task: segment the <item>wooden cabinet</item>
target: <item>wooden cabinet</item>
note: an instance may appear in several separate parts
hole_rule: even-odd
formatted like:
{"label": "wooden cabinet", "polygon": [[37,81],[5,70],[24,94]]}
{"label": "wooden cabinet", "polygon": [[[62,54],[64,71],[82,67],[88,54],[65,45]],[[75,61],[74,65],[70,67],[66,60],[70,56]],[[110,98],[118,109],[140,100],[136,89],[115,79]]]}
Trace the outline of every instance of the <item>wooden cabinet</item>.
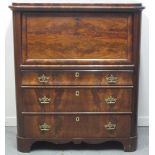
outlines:
{"label": "wooden cabinet", "polygon": [[9,7],[13,10],[14,36],[14,43],[16,87],[17,119],[17,142],[18,150],[22,152],[29,152],[32,144],[37,141],[47,141],[58,144],[71,142],[76,143],[86,142],[87,143],[102,143],[108,141],[117,141],[122,143],[125,151],[133,151],[136,149],[137,137],[137,105],[138,83],[139,52],[140,42],[140,24],[141,12],[144,7],[140,4],[65,4],[14,3]]}

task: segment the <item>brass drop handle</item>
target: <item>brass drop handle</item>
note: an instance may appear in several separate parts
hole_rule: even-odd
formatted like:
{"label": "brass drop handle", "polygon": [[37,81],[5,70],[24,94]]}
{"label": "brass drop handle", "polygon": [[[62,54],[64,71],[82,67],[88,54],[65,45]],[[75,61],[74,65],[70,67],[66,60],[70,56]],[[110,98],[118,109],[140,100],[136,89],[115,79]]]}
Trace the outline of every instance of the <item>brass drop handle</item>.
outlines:
{"label": "brass drop handle", "polygon": [[38,77],[39,82],[42,83],[48,83],[48,81],[49,77],[48,77],[43,74],[42,75]]}
{"label": "brass drop handle", "polygon": [[51,100],[51,98],[46,98],[48,97],[44,96],[38,99],[41,105],[42,104],[49,104]]}
{"label": "brass drop handle", "polygon": [[76,117],[75,120],[77,122],[81,121],[80,120],[80,117]]}
{"label": "brass drop handle", "polygon": [[45,132],[49,131],[50,129],[50,125],[49,125],[45,123],[41,124],[39,127],[40,131]]}
{"label": "brass drop handle", "polygon": [[117,99],[111,96],[110,96],[106,98],[105,97],[105,101],[108,105],[112,105],[116,103]]}
{"label": "brass drop handle", "polygon": [[76,91],[75,92],[75,96],[80,96],[80,92],[78,90]]}
{"label": "brass drop handle", "polygon": [[79,72],[75,72],[75,76],[76,78],[80,77],[80,73]]}
{"label": "brass drop handle", "polygon": [[115,130],[116,128],[116,124],[111,123],[113,122],[109,122],[105,125],[105,129],[108,130]]}
{"label": "brass drop handle", "polygon": [[110,84],[116,84],[118,79],[117,77],[111,74],[112,75],[108,76],[105,77],[109,85]]}

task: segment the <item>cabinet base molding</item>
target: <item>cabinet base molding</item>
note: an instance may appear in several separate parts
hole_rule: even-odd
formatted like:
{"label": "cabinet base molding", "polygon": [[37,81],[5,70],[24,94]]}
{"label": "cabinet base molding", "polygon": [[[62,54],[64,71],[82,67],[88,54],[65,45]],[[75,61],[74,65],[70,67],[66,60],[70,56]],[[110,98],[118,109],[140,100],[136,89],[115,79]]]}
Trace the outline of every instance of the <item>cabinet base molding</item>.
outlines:
{"label": "cabinet base molding", "polygon": [[79,144],[83,142],[89,144],[97,144],[104,143],[109,141],[113,141],[120,142],[123,146],[125,152],[132,152],[136,150],[137,144],[137,137],[121,138],[91,138],[93,139],[89,138],[75,138],[67,139],[61,138],[45,139],[35,139],[29,138],[17,137],[17,147],[20,152],[26,152],[24,153],[30,152],[32,145],[37,142],[50,142],[54,144],[66,144],[71,142],[75,144]]}

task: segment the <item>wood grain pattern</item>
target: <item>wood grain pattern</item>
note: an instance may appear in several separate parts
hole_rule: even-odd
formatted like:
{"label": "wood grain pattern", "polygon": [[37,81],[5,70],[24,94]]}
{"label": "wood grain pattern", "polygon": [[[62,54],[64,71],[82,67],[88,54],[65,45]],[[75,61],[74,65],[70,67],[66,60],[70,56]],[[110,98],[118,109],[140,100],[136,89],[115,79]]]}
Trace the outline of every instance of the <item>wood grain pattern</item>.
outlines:
{"label": "wood grain pattern", "polygon": [[[22,79],[21,84],[24,85],[133,85],[133,71],[127,70],[121,71],[114,70],[116,71],[108,70],[109,71],[103,70],[94,70],[88,71],[90,70],[55,70],[51,71],[47,70],[40,71],[42,70],[36,70],[32,71],[22,71]],[[39,82],[38,77],[42,77],[40,76],[44,75],[49,78],[47,83],[43,83]],[[117,79],[116,83],[109,83],[106,78],[112,76],[111,75],[118,78]],[[77,77],[75,76],[78,71],[79,77]]]}
{"label": "wood grain pattern", "polygon": [[[17,118],[17,126],[18,130],[17,137],[17,147],[20,152],[29,152],[33,143],[37,141],[45,141],[52,142],[56,144],[73,142],[75,145],[84,142],[94,144],[110,141],[118,141],[122,143],[125,151],[131,152],[136,150],[137,138],[138,81],[140,42],[140,24],[141,12],[144,7],[140,4],[58,4],[14,3],[10,7],[13,11],[14,33],[14,44],[15,62],[16,84]],[[45,95],[51,98],[51,103],[44,105],[38,104],[38,98]],[[117,98],[116,102],[113,106],[105,104],[105,98],[110,96]],[[111,131],[106,131],[105,126],[108,122],[116,123],[116,129]],[[41,132],[39,126],[44,123],[50,124],[50,130],[46,132]],[[48,77],[48,82],[44,83],[39,82],[38,77],[44,75]],[[116,83],[108,83],[107,78],[111,76],[117,77]],[[79,76],[75,76],[78,71]],[[79,91],[77,96],[75,91]],[[75,121],[77,117],[80,121]]]}
{"label": "wood grain pattern", "polygon": [[23,123],[23,118],[21,112],[21,107],[22,99],[20,93],[21,93],[20,80],[21,82],[20,69],[18,66],[20,65],[21,55],[21,43],[22,45],[21,37],[22,33],[20,32],[22,31],[21,28],[21,13],[19,12],[13,12],[13,24],[14,40],[14,55],[15,71],[15,81],[16,85],[15,83],[16,95],[16,104],[17,120],[17,128],[18,136],[22,136],[23,126],[22,121]]}
{"label": "wood grain pattern", "polygon": [[[27,89],[23,89],[22,94],[23,99],[23,103],[22,108],[23,106],[23,111],[28,112],[131,112],[132,94],[132,89],[119,89],[115,88],[111,89],[107,88],[108,89],[95,88],[97,89],[83,88],[74,88],[69,89],[65,88],[49,89],[33,89],[29,88]],[[105,98],[106,100],[109,96],[113,96],[112,97],[117,99],[115,104],[109,105],[106,103]],[[49,103],[50,104],[40,104],[39,99],[40,98],[44,97],[45,96],[51,99]],[[75,95],[76,91],[79,91],[79,96]]]}
{"label": "wood grain pattern", "polygon": [[70,61],[75,61],[88,59],[90,61],[89,59],[101,59],[101,61],[104,65],[104,61],[111,59],[115,62],[119,60],[125,63],[132,63],[132,30],[130,25],[132,24],[132,17],[128,14],[77,14],[79,13],[57,14],[38,14],[32,13],[34,14],[24,14],[23,19],[23,63],[30,64],[43,64],[47,63],[52,64],[61,64],[63,60],[67,63],[73,63]]}
{"label": "wood grain pattern", "polygon": [[[25,125],[24,132],[24,137],[39,138],[67,138],[82,138],[80,137],[87,138],[91,138],[112,137],[129,137],[130,133],[130,121],[131,119],[129,115],[126,115],[122,117],[118,115],[117,116],[113,116],[93,115],[64,115],[44,116],[32,116],[26,115],[28,116],[24,116],[24,127]],[[113,131],[107,131],[104,126],[105,125],[109,122],[110,120],[112,123],[116,124],[116,129]],[[39,125],[44,123],[44,122],[51,126],[50,130],[46,132],[41,132],[39,128]],[[79,122],[76,122],[76,117],[79,117]]]}
{"label": "wood grain pattern", "polygon": [[12,3],[12,6],[8,6],[14,11],[31,11],[35,12],[36,11],[53,12],[57,11],[58,12],[74,12],[78,11],[83,12],[123,12],[121,13],[127,12],[131,12],[131,13],[136,11],[140,11],[144,8],[141,3],[91,3],[93,4],[89,3],[90,4],[86,3],[66,3]]}

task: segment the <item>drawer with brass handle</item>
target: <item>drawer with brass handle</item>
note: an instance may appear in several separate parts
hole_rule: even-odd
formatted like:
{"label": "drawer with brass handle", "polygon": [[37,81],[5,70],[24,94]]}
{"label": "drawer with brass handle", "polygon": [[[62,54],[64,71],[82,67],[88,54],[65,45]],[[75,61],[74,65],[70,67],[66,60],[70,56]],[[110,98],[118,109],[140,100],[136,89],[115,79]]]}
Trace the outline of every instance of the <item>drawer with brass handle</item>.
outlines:
{"label": "drawer with brass handle", "polygon": [[[54,126],[55,124],[54,117],[49,116],[51,115],[46,116],[40,115],[23,115],[23,123],[25,126],[24,132],[24,136],[28,138],[46,138],[50,137],[48,138],[54,137],[55,133],[55,129]],[[32,129],[34,130],[31,130]]]}
{"label": "drawer with brass handle", "polygon": [[108,70],[91,70],[93,71],[87,70],[61,70],[63,71],[58,70],[48,71],[48,70],[43,72],[43,71],[38,70],[32,71],[23,70],[25,71],[22,71],[22,85],[28,85],[26,86],[37,85],[81,85],[105,85],[133,85],[133,71],[131,70],[118,70],[120,71],[112,70],[114,71]]}
{"label": "drawer with brass handle", "polygon": [[31,111],[40,112],[40,111],[47,112],[53,111],[62,112],[77,112],[75,111],[83,112],[87,111],[88,112],[96,112],[94,111],[103,112],[131,112],[131,105],[133,96],[133,92],[132,88],[119,88],[121,89],[115,88],[88,88],[84,87],[80,88],[64,88],[59,88],[24,88],[22,92],[23,104],[23,111],[28,112],[33,112]]}
{"label": "drawer with brass handle", "polygon": [[[82,115],[71,114],[61,115],[58,114],[54,115],[43,115],[45,116],[39,115],[24,115],[24,124],[28,123],[30,125],[25,127],[24,134],[28,137],[32,136],[33,137],[37,138],[41,136],[43,138],[47,136],[54,138],[78,138],[85,137],[90,138],[94,137],[98,138],[103,137],[128,137],[130,134],[131,119],[130,115],[100,115],[96,114]],[[29,126],[32,128],[36,130],[30,130],[29,131]]]}

